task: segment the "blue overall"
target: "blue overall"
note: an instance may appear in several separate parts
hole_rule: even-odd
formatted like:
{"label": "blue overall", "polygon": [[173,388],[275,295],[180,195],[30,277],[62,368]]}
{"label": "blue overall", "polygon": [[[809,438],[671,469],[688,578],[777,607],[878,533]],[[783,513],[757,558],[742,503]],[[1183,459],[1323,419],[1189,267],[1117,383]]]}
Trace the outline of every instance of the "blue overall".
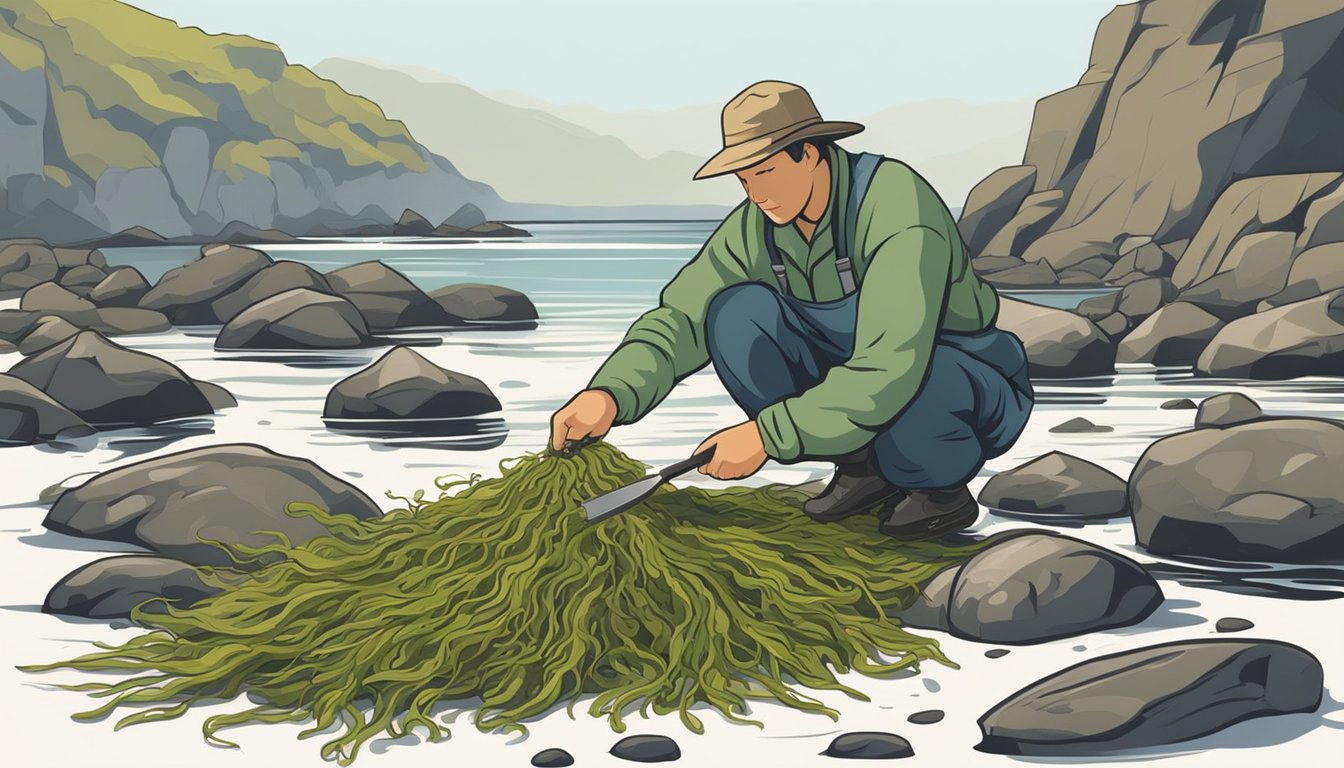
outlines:
{"label": "blue overall", "polygon": [[[1024,348],[1015,335],[992,327],[984,332],[967,334],[944,331],[938,336],[924,384],[907,408],[875,435],[871,444],[879,470],[890,483],[906,489],[947,489],[964,485],[977,474],[987,460],[1005,453],[1025,428],[1034,400]],[[830,368],[848,361],[853,349],[858,299],[857,291],[837,301],[816,303],[783,294],[764,283],[750,282],[731,286],[716,294],[707,311],[706,330],[710,358],[726,390],[753,420],[766,406],[800,393],[821,381]]]}

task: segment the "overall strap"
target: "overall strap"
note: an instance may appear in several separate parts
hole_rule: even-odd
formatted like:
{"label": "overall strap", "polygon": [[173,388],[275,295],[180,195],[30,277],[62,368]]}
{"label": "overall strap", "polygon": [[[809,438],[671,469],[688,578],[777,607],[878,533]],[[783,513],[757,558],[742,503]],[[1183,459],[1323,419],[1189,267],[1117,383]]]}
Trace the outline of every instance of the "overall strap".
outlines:
{"label": "overall strap", "polygon": [[860,207],[878,165],[884,157],[871,153],[864,153],[850,156],[850,192],[842,222],[832,219],[836,259],[835,263],[844,295],[848,296],[857,290],[849,248],[857,234],[857,221]]}
{"label": "overall strap", "polygon": [[789,294],[786,270],[774,239],[774,228],[769,218],[762,215],[764,222],[764,230],[765,246],[771,262],[771,266],[779,287],[780,293]]}

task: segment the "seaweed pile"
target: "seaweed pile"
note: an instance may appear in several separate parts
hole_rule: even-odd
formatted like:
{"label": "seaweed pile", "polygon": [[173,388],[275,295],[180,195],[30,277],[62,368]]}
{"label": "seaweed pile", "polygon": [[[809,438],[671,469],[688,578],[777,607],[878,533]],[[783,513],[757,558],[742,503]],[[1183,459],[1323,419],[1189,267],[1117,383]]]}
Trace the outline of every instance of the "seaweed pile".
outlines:
{"label": "seaweed pile", "polygon": [[238,746],[217,734],[223,728],[251,723],[312,722],[299,738],[336,730],[321,756],[349,765],[363,744],[382,733],[395,738],[420,727],[433,742],[450,735],[432,712],[436,703],[479,700],[474,723],[482,730],[526,730],[523,721],[590,697],[588,713],[606,717],[618,733],[629,709],[679,714],[686,727],[700,734],[704,725],[689,709],[702,701],[733,722],[750,723],[748,700],[770,700],[837,719],[838,713],[793,685],[868,698],[836,677],[850,671],[881,677],[932,659],[952,666],[933,641],[909,633],[886,614],[913,601],[920,583],[969,551],[935,543],[899,544],[874,532],[871,517],[824,525],[808,522],[799,509],[807,495],[791,487],[664,488],[639,506],[601,523],[587,524],[580,506],[586,499],[641,478],[647,468],[603,441],[571,455],[543,451],[501,463],[499,478],[439,478],[437,499],[392,496],[406,505],[377,520],[361,521],[295,503],[286,512],[316,517],[332,533],[295,547],[284,536],[262,547],[220,544],[249,576],[243,580],[203,573],[225,590],[190,607],[147,613],[138,605],[132,617],[151,631],[71,660],[20,667],[32,672],[62,669],[118,673],[116,681],[59,686],[109,700],[74,719],[101,720],[122,704],[136,708],[116,726],[178,718],[195,702],[234,698],[244,691],[254,707],[206,718],[202,732],[213,745]]}

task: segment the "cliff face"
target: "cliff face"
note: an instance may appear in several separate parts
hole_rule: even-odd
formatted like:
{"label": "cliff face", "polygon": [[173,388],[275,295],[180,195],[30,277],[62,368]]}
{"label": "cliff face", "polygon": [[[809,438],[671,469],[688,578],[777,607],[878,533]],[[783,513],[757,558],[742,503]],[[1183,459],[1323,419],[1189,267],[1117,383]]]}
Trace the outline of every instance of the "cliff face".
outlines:
{"label": "cliff face", "polygon": [[1344,170],[1344,79],[1344,0],[1143,0],[1115,8],[1098,26],[1089,67],[1076,86],[1038,101],[1023,165],[998,170],[972,192],[962,220],[963,235],[977,256],[1014,256],[1029,262],[1044,262],[1058,273],[1098,257],[1111,261],[1142,242],[1171,243],[1192,239],[1222,192],[1243,178]]}
{"label": "cliff face", "polygon": [[349,94],[305,68],[289,64],[277,46],[240,35],[209,35],[112,0],[0,0],[0,230],[7,236],[35,236],[61,243],[142,225],[166,236],[214,234],[230,221],[302,234],[319,225],[392,222],[409,207],[438,222],[466,203],[476,204],[489,215],[501,213],[505,206],[489,186],[465,179],[449,162],[418,145],[401,122],[388,120],[376,104]]}

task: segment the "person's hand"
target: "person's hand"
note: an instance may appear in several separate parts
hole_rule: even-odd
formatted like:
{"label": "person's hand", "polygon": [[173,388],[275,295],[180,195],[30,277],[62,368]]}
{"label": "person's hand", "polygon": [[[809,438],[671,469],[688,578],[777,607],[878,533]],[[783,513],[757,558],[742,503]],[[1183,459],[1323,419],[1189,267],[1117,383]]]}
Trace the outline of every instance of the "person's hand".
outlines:
{"label": "person's hand", "polygon": [[749,421],[718,431],[704,440],[694,453],[698,453],[714,445],[713,457],[699,468],[700,473],[723,480],[739,479],[753,474],[760,469],[768,458],[755,421]]}
{"label": "person's hand", "polygon": [[617,415],[617,406],[611,395],[603,390],[590,389],[581,391],[554,413],[552,418],[551,443],[553,450],[560,451],[567,440],[576,440],[590,436],[601,437],[609,431]]}

